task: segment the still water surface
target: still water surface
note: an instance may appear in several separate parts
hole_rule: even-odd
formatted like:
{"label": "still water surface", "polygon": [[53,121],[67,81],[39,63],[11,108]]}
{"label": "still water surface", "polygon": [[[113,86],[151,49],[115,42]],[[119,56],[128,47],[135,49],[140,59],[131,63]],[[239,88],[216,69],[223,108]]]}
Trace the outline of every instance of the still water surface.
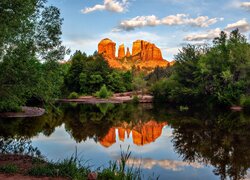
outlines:
{"label": "still water surface", "polygon": [[128,163],[141,168],[145,179],[150,176],[155,179],[158,175],[162,179],[250,179],[250,116],[239,112],[209,112],[205,111],[192,113],[183,113],[175,111],[163,106],[143,105],[133,105],[129,104],[115,105],[111,104],[89,105],[66,104],[60,106],[60,111],[56,112],[51,112],[39,118],[15,119],[2,119],[0,122],[0,133],[1,137],[10,138],[18,138],[22,137],[31,140],[33,146],[37,147],[48,160],[57,160],[69,157],[77,150],[78,156],[82,158],[86,164],[92,166],[93,169],[103,166],[108,166],[109,160],[118,160],[120,156],[121,150],[126,150],[129,146],[132,156]]}

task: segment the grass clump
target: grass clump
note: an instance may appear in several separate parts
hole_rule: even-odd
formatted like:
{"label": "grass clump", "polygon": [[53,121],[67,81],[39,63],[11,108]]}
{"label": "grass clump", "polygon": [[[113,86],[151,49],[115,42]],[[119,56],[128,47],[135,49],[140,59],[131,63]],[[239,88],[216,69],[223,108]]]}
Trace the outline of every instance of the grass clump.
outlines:
{"label": "grass clump", "polygon": [[70,99],[75,99],[79,98],[79,97],[78,93],[74,92],[70,93],[71,94],[67,97]]}
{"label": "grass clump", "polygon": [[18,171],[18,167],[16,165],[12,164],[8,164],[0,166],[0,172],[2,173],[11,174],[19,172]]}
{"label": "grass clump", "polygon": [[106,99],[112,96],[114,94],[112,92],[107,89],[106,85],[103,85],[100,90],[95,93],[95,96],[99,98],[102,98]]}
{"label": "grass clump", "polygon": [[121,152],[121,159],[118,161],[110,162],[109,167],[104,169],[99,173],[98,174],[98,179],[105,179],[124,180],[138,180],[142,179],[141,176],[141,172],[140,168],[134,169],[134,167],[128,167],[128,161],[131,155],[131,153],[129,150],[129,145],[126,152],[122,151]]}
{"label": "grass clump", "polygon": [[31,168],[28,172],[28,175],[35,176],[57,177],[66,177],[72,179],[82,180],[86,179],[87,176],[90,171],[89,168],[84,167],[80,165],[80,161],[76,160],[78,159],[76,158],[71,157],[70,159],[66,159],[62,161],[54,163],[54,162],[42,164],[37,164]]}

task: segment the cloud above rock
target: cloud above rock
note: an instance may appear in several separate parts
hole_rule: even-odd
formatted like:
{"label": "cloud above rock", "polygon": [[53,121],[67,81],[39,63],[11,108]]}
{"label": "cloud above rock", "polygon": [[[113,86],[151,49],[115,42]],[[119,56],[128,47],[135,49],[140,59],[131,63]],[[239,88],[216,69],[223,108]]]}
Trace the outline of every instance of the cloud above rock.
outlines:
{"label": "cloud above rock", "polygon": [[186,25],[197,27],[208,27],[213,24],[214,24],[219,21],[223,20],[223,18],[210,18],[207,16],[199,16],[195,18],[191,18],[188,14],[177,14],[175,15],[170,15],[165,17],[161,19],[154,15],[146,16],[139,16],[126,20],[121,21],[118,27],[116,30],[124,31],[128,31],[133,30],[137,28],[140,28],[150,26],[166,25],[167,26]]}
{"label": "cloud above rock", "polygon": [[[193,33],[188,35],[184,37],[184,40],[189,41],[199,41],[210,40],[214,39],[214,38],[219,36],[220,32],[222,31],[222,29],[218,28],[204,32],[198,33]],[[238,28],[241,33],[245,33],[250,31],[250,25],[245,18],[231,24],[228,24],[223,30],[227,33],[229,33],[234,30]]]}
{"label": "cloud above rock", "polygon": [[104,0],[103,4],[97,4],[92,7],[86,7],[86,8],[81,10],[81,11],[83,14],[87,14],[95,11],[105,11],[103,10],[119,13],[125,12],[127,9],[128,4],[128,0],[120,0],[122,1],[114,0]]}

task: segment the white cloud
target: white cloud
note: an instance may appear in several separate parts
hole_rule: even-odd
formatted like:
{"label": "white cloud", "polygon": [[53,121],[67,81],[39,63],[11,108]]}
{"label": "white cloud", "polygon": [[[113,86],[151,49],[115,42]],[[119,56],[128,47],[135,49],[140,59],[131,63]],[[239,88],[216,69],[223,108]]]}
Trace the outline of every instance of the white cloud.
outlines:
{"label": "white cloud", "polygon": [[245,9],[250,10],[250,2],[242,2],[241,4],[240,2],[240,7],[245,8]]}
{"label": "white cloud", "polygon": [[85,14],[90,13],[96,11],[101,11],[105,10],[113,12],[121,13],[125,11],[126,11],[128,4],[128,0],[124,0],[120,1],[116,0],[104,0],[104,3],[102,4],[98,4],[92,7],[87,7],[84,9],[80,11]]}
{"label": "white cloud", "polygon": [[236,22],[231,24],[229,24],[227,25],[225,29],[225,31],[231,31],[237,28],[241,31],[239,32],[248,32],[250,29],[250,25],[247,21],[246,19],[242,19]]}
{"label": "white cloud", "polygon": [[216,38],[214,37],[218,37],[221,31],[221,29],[219,28],[215,28],[217,29],[210,30],[206,32],[200,33],[197,34],[197,33],[190,34],[184,37],[184,40],[189,41],[195,41],[210,40]]}
{"label": "white cloud", "polygon": [[131,19],[121,21],[120,25],[114,30],[121,30],[119,31],[126,30],[124,31],[134,30],[135,28],[139,28],[147,26],[168,25],[166,26],[183,25],[187,25],[199,27],[207,27],[213,24],[214,24],[220,20],[221,21],[224,19],[222,18],[210,18],[206,16],[200,16],[196,18],[190,18],[189,15],[185,14],[175,14],[177,15],[172,15],[164,17],[165,18],[160,19],[154,15],[148,16],[138,16]]}
{"label": "white cloud", "polygon": [[[196,33],[190,34],[184,37],[184,40],[189,41],[197,41],[210,40],[214,39],[214,38],[219,36],[219,35],[222,30],[219,28],[215,28],[217,29],[210,30],[206,32],[198,33]],[[234,23],[230,24],[227,25],[224,29],[225,32],[229,34],[232,30],[234,30],[238,28],[241,33],[244,33],[250,31],[250,25],[247,21],[246,19],[242,19]]]}
{"label": "white cloud", "polygon": [[139,159],[133,158],[128,160],[128,165],[132,166],[139,167],[147,169],[151,169],[155,166],[160,166],[162,168],[169,170],[177,171],[181,171],[183,167],[187,167],[190,166],[197,169],[204,167],[200,164],[195,162],[193,163],[184,162],[180,161],[170,160],[162,160],[144,159]]}

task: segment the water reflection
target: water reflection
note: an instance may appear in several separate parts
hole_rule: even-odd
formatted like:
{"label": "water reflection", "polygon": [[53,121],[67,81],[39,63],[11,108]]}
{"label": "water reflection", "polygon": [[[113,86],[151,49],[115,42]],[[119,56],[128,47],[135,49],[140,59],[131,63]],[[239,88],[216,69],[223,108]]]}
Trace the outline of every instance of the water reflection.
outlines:
{"label": "water reflection", "polygon": [[124,142],[125,139],[129,139],[131,134],[132,134],[132,139],[134,144],[139,146],[143,146],[144,145],[149,144],[154,141],[161,136],[162,132],[162,128],[168,123],[164,122],[159,122],[159,123],[154,120],[149,120],[151,121],[145,122],[139,121],[137,125],[133,127],[132,123],[129,123],[125,122],[118,126],[120,127],[112,127],[104,138],[101,138],[100,143],[102,145],[105,147],[109,147],[116,143],[116,139],[117,133],[116,135],[116,131],[117,129],[118,133],[119,140]]}
{"label": "water reflection", "polygon": [[[12,138],[17,138],[32,139],[42,143],[38,144],[42,147],[48,144],[45,149],[57,148],[58,142],[54,136],[59,133],[63,143],[60,148],[66,148],[66,145],[74,147],[72,141],[76,142],[80,145],[84,146],[85,152],[90,146],[89,155],[100,158],[93,163],[99,163],[100,159],[109,160],[118,156],[106,156],[120,151],[119,144],[128,144],[132,145],[132,153],[135,157],[128,162],[151,172],[158,173],[162,179],[199,179],[207,174],[207,179],[240,179],[247,178],[250,165],[250,116],[242,113],[220,112],[206,112],[204,111],[186,114],[182,114],[163,106],[159,107],[150,105],[140,105],[136,106],[131,104],[111,105],[113,104],[89,105],[82,105],[68,104],[60,106],[59,110],[51,112],[40,118],[5,119],[1,119],[0,124],[0,136],[5,139]],[[70,136],[70,139],[65,138],[66,134]],[[71,143],[65,144],[66,141]]]}
{"label": "water reflection", "polygon": [[247,170],[250,166],[250,121],[249,117],[239,113],[228,113],[216,114],[214,113],[212,117],[200,116],[185,117],[171,122],[171,126],[174,128],[172,141],[177,153],[181,155],[184,161],[189,162],[199,162],[207,165],[211,164],[214,168],[214,174],[220,176],[221,179],[225,179],[228,177],[231,179],[243,179],[247,174]]}

